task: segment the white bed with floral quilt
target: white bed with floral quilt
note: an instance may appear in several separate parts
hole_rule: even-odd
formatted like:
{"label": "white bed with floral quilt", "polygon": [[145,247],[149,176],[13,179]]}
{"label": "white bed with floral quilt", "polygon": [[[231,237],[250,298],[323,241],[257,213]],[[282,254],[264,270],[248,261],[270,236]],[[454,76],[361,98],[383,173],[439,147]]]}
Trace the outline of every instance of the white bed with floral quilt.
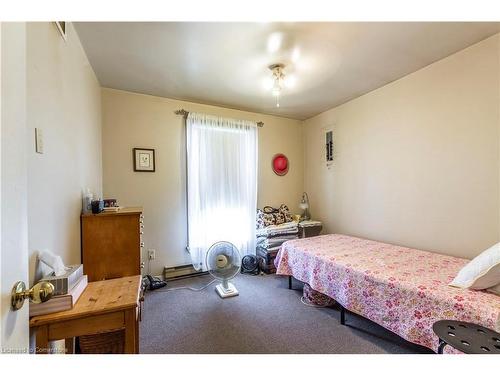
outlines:
{"label": "white bed with floral quilt", "polygon": [[409,341],[437,351],[438,337],[433,333],[432,326],[434,322],[445,319],[472,322],[499,331],[500,327],[500,296],[488,292],[456,288],[448,285],[458,272],[469,260],[337,234],[331,234],[289,241],[284,243],[275,260],[277,274],[291,276],[310,285],[313,289],[334,299],[346,309],[371,320]]}

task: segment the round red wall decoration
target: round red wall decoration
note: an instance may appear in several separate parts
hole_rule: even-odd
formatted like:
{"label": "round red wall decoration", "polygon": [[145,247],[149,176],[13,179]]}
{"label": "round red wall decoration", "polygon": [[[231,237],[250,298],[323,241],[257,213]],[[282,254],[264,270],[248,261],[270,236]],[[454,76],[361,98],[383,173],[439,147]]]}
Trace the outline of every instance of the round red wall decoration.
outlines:
{"label": "round red wall decoration", "polygon": [[287,174],[289,167],[289,163],[287,157],[283,154],[277,154],[273,157],[272,162],[272,166],[274,173],[278,175],[279,176],[283,176]]}

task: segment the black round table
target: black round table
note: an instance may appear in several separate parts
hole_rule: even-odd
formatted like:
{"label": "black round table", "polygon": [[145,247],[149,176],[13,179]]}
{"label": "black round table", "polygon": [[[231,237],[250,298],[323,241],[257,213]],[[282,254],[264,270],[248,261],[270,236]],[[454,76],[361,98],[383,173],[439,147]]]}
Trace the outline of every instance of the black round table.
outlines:
{"label": "black round table", "polygon": [[439,338],[438,354],[442,354],[445,346],[449,345],[456,349],[468,354],[500,354],[500,333],[484,327],[477,324],[452,320],[441,320],[433,324],[433,331]]}

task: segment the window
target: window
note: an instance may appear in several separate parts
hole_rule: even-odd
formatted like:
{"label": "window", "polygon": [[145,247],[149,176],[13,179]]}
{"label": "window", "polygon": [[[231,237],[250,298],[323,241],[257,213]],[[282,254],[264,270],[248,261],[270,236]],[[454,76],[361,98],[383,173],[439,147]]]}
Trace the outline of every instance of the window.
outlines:
{"label": "window", "polygon": [[234,244],[243,255],[255,253],[255,218],[257,194],[257,126],[255,122],[236,120],[194,113],[189,113],[186,123],[187,129],[187,154],[188,244],[194,268],[198,270],[205,270],[205,261],[206,253],[212,244],[218,241],[228,241]]}

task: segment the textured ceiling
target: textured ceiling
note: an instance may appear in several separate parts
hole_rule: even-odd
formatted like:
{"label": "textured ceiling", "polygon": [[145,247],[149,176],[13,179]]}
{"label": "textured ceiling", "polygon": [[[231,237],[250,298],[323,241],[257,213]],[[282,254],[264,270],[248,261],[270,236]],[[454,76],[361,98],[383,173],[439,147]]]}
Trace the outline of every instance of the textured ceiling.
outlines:
{"label": "textured ceiling", "polygon": [[[91,64],[102,86],[153,95],[283,116],[298,119],[308,118],[386,84],[477,42],[500,31],[498,23],[306,23],[199,23],[163,22],[159,23],[111,22],[77,22],[75,26]],[[283,90],[280,109],[275,107],[275,100],[267,86],[270,76],[269,65],[276,62],[286,63],[285,73],[294,85]]]}

